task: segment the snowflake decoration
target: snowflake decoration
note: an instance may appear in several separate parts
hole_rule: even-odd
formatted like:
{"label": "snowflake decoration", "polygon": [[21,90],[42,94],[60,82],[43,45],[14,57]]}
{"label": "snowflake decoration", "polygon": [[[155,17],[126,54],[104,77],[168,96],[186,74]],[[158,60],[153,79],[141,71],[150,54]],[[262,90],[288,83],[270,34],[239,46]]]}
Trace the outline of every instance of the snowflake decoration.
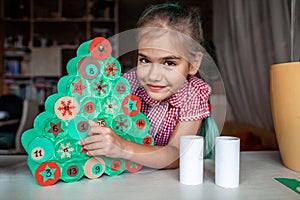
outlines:
{"label": "snowflake decoration", "polygon": [[115,104],[115,100],[109,101],[111,100],[107,100],[107,104],[104,104],[104,106],[106,109],[106,113],[109,113],[114,114],[116,109],[119,107]]}
{"label": "snowflake decoration", "polygon": [[125,123],[129,120],[125,119],[123,119],[121,115],[119,122],[118,120],[115,121],[117,125],[116,128],[117,129],[121,129],[119,130],[124,131],[125,128],[128,128],[128,125]]}
{"label": "snowflake decoration", "polygon": [[100,94],[102,93],[106,94],[105,88],[109,85],[106,84],[103,84],[103,80],[101,80],[100,79],[99,84],[95,82],[94,83],[96,87],[95,89],[94,87],[94,91],[98,91],[98,96],[102,95]]}
{"label": "snowflake decoration", "polygon": [[74,150],[74,148],[71,148],[70,145],[71,145],[70,142],[65,145],[62,143],[60,145],[61,149],[57,150],[58,153],[61,153],[61,159],[65,158],[65,155],[67,158],[71,158],[71,156],[70,152],[73,152]]}
{"label": "snowflake decoration", "polygon": [[72,110],[75,109],[75,106],[70,104],[72,104],[72,101],[70,100],[66,101],[68,102],[64,101],[61,101],[61,106],[58,107],[58,109],[60,112],[61,110],[62,116],[66,116],[68,114],[70,116],[72,116],[73,115]]}
{"label": "snowflake decoration", "polygon": [[114,62],[111,66],[110,63],[107,63],[107,68],[104,68],[105,71],[107,71],[107,76],[110,76],[111,73],[113,77],[114,75],[115,77],[115,72],[116,72],[120,69],[116,68],[115,69],[116,63]]}

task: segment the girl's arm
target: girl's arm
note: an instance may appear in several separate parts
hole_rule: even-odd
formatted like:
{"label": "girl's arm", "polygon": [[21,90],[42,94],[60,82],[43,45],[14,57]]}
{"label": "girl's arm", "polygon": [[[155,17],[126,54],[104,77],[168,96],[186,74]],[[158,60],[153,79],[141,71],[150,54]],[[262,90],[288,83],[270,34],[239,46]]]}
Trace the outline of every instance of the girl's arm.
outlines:
{"label": "girl's arm", "polygon": [[98,156],[102,155],[110,157],[123,158],[140,164],[148,167],[161,169],[162,168],[177,168],[179,165],[179,154],[180,136],[185,135],[196,135],[199,128],[201,124],[202,120],[196,120],[198,121],[180,122],[177,124],[168,144],[169,145],[163,146],[146,146],[142,145],[129,141],[125,140],[116,134],[111,128],[103,127],[94,122],[90,122],[91,126],[91,129],[88,137],[80,141],[80,145],[84,145],[84,149],[88,150],[88,155],[93,156]]}

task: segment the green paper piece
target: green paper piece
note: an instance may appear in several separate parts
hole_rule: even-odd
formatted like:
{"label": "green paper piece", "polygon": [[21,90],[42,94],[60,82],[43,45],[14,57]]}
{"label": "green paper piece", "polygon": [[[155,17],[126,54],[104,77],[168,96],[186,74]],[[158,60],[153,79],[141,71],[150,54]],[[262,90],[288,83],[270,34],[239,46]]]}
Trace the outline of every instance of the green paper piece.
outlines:
{"label": "green paper piece", "polygon": [[57,100],[63,96],[65,96],[58,93],[55,94],[53,94],[48,97],[45,102],[45,110],[50,113],[55,113],[55,111],[54,107]]}
{"label": "green paper piece", "polygon": [[86,163],[81,161],[72,160],[72,162],[69,162],[65,164],[62,168],[62,172],[61,177],[63,181],[68,182],[74,182],[79,180],[83,177],[84,173],[83,167],[83,163]]}
{"label": "green paper piece", "polygon": [[89,46],[92,40],[88,40],[90,41],[87,41],[83,43],[78,47],[77,52],[77,57],[81,57],[90,55]]}
{"label": "green paper piece", "polygon": [[300,195],[300,183],[299,181],[295,179],[285,178],[275,178],[275,180],[276,180],[282,184],[289,188]]}
{"label": "green paper piece", "polygon": [[78,73],[77,69],[77,65],[79,61],[81,58],[82,57],[75,57],[71,59],[70,59],[67,64],[66,69],[67,67],[67,73],[70,75],[77,75]]}
{"label": "green paper piece", "polygon": [[48,119],[51,118],[53,114],[52,112],[52,114],[48,112],[44,111],[37,115],[34,121],[34,127],[35,127],[40,130],[43,131],[44,131],[44,129],[46,125],[48,122],[47,118]]}
{"label": "green paper piece", "polygon": [[42,131],[35,129],[29,129],[27,130],[23,133],[21,138],[21,142],[23,146],[26,151],[27,153],[28,151],[28,147],[31,142],[32,141],[37,137],[42,137],[43,135]]}
{"label": "green paper piece", "polygon": [[62,94],[66,96],[69,95],[70,91],[71,84],[72,82],[75,78],[74,76],[66,75],[68,76],[64,76],[60,78],[57,84],[57,89],[59,94]]}
{"label": "green paper piece", "polygon": [[31,143],[29,144],[28,149],[29,158],[38,163],[41,163],[47,161],[53,157],[54,153],[54,147],[52,142],[48,139],[44,137],[35,137],[37,138],[33,139]]}

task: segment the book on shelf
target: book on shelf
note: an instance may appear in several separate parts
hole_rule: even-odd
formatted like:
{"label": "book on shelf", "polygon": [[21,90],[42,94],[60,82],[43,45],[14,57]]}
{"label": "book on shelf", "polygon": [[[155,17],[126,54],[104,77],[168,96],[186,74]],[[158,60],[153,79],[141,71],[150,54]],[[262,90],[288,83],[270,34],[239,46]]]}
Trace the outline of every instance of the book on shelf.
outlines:
{"label": "book on shelf", "polygon": [[13,94],[18,96],[22,98],[23,99],[34,99],[38,101],[40,105],[43,105],[47,97],[51,95],[52,94],[57,93],[57,80],[55,79],[45,79],[41,78],[36,80],[33,84],[31,80],[22,80],[8,79],[4,80],[4,94]]}
{"label": "book on shelf", "polygon": [[28,76],[30,73],[30,60],[28,57],[24,56],[20,56],[16,55],[17,56],[5,56],[4,61],[5,70],[4,73],[7,76]]}
{"label": "book on shelf", "polygon": [[35,82],[33,86],[33,99],[37,100],[38,101],[40,105],[44,105],[45,101],[46,100],[48,96],[57,92],[57,86],[56,88],[57,82],[57,80],[55,79],[47,79],[47,80],[43,78],[38,78],[40,79],[35,80]]}
{"label": "book on shelf", "polygon": [[31,99],[31,84],[29,80],[17,80],[11,79],[13,80],[5,80],[4,83],[4,93],[7,94],[13,94],[18,96],[22,98],[23,99]]}
{"label": "book on shelf", "polygon": [[114,19],[115,14],[114,11],[114,2],[112,1],[103,1],[97,0],[93,2],[93,4],[91,12],[93,18],[96,19]]}

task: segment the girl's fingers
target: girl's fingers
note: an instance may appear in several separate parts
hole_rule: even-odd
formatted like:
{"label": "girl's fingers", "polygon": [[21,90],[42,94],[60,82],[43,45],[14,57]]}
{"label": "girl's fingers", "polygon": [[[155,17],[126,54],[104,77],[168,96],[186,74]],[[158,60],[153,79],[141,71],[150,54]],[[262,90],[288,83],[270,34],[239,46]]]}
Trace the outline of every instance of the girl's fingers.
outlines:
{"label": "girl's fingers", "polygon": [[95,122],[91,120],[89,120],[90,127],[89,134],[90,135],[98,135],[103,133],[107,133],[109,132],[109,128],[101,126],[96,122]]}
{"label": "girl's fingers", "polygon": [[79,141],[79,145],[86,145],[88,144],[101,142],[103,141],[103,137],[102,139],[101,135],[97,134],[98,135],[92,135],[83,139]]}
{"label": "girl's fingers", "polygon": [[105,153],[103,149],[97,149],[95,150],[90,150],[86,153],[88,154],[86,155],[93,156],[105,155]]}
{"label": "girl's fingers", "polygon": [[102,149],[103,147],[102,143],[103,144],[104,143],[97,142],[99,143],[93,143],[85,145],[84,144],[84,149],[88,150],[89,151],[97,150],[98,149]]}
{"label": "girl's fingers", "polygon": [[95,122],[91,120],[89,120],[90,128],[88,135],[91,135],[89,136],[93,135],[97,135],[101,134],[101,128],[98,123]]}
{"label": "girl's fingers", "polygon": [[98,123],[91,120],[89,120],[89,123],[91,127],[98,126],[100,126]]}

